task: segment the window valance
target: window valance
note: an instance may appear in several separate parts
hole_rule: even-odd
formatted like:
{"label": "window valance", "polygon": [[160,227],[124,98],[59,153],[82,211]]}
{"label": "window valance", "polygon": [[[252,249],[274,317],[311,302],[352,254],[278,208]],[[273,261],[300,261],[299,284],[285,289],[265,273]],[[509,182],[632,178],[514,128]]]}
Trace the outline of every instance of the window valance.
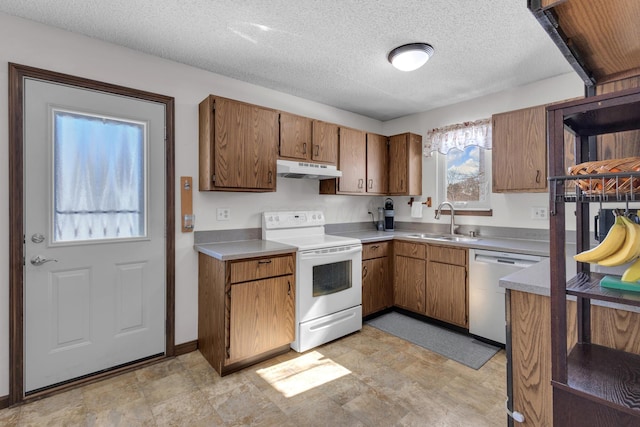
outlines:
{"label": "window valance", "polygon": [[430,157],[434,151],[436,151],[446,155],[451,149],[455,148],[462,151],[465,147],[472,146],[477,146],[490,151],[492,147],[492,134],[491,119],[487,118],[471,122],[466,122],[433,129],[428,132],[425,139],[424,154],[425,157]]}

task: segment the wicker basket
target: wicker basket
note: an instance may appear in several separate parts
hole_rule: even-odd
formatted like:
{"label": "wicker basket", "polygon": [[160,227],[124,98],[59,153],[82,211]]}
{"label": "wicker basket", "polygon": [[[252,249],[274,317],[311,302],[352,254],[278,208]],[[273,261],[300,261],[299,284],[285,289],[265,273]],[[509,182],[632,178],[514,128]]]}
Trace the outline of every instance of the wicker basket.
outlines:
{"label": "wicker basket", "polygon": [[[586,195],[603,194],[627,194],[631,192],[633,187],[634,194],[640,192],[640,177],[628,178],[630,177],[609,177],[605,178],[592,178],[578,179],[574,182]],[[636,172],[640,171],[640,157],[627,157],[629,158],[614,159],[581,163],[577,165],[569,167],[568,174],[578,176],[611,173],[621,173]]]}

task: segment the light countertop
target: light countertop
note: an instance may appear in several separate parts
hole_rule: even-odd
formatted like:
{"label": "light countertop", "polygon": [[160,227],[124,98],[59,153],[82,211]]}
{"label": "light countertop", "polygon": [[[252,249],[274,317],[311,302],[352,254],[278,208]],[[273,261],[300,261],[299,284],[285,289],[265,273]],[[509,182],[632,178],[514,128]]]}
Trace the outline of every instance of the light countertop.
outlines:
{"label": "light countertop", "polygon": [[199,252],[223,261],[255,257],[277,255],[296,252],[297,248],[293,246],[266,240],[245,240],[239,241],[199,244],[195,245],[195,249]]}

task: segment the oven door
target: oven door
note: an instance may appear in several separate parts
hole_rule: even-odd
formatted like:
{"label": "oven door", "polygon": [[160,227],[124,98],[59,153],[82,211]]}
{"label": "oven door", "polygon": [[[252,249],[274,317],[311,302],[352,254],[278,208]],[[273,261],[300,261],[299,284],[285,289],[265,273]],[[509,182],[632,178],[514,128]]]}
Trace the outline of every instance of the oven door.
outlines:
{"label": "oven door", "polygon": [[339,247],[300,251],[298,255],[298,269],[296,289],[297,301],[297,319],[299,323],[314,319],[349,308],[361,305],[362,295],[362,279],[361,275],[362,257],[362,246],[358,244]]}

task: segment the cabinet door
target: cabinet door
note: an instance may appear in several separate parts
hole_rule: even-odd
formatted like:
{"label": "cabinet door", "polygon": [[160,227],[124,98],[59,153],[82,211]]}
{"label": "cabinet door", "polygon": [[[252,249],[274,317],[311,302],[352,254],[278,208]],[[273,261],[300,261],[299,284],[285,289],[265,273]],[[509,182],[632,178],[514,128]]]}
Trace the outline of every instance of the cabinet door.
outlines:
{"label": "cabinet door", "polygon": [[492,133],[493,137],[492,160],[492,170],[493,192],[545,192],[547,187],[546,146],[546,131],[545,106],[538,106],[494,115]]}
{"label": "cabinet door", "polygon": [[308,118],[287,113],[281,112],[279,117],[280,135],[279,147],[280,147],[279,153],[280,157],[285,158],[301,160],[308,160],[311,156],[312,141],[311,137],[312,133],[312,120]]}
{"label": "cabinet door", "polygon": [[294,290],[293,275],[235,284],[231,286],[229,329],[229,352],[226,364],[230,364],[282,346],[292,342],[295,338],[294,323],[295,316],[294,301]]}
{"label": "cabinet door", "polygon": [[[602,160],[640,156],[640,130],[632,130],[628,131],[601,135],[597,135],[597,159]],[[640,87],[640,76],[636,76],[602,84],[596,86],[596,95],[605,94],[622,90]]]}
{"label": "cabinet door", "polygon": [[385,136],[367,133],[366,138],[366,175],[367,179],[366,186],[366,192],[372,194],[386,194],[388,190],[388,146],[387,144],[388,138]]}
{"label": "cabinet door", "polygon": [[278,112],[249,104],[215,97],[214,163],[215,187],[244,189],[275,190],[276,182],[276,156],[278,144]]}
{"label": "cabinet door", "polygon": [[363,261],[362,272],[362,312],[364,316],[383,310],[389,306],[389,282],[388,257],[382,257]]}
{"label": "cabinet door", "polygon": [[394,286],[394,304],[398,306],[421,314],[425,314],[425,285],[426,261],[423,259],[419,259],[402,256],[395,256],[395,263]]}
{"label": "cabinet door", "polygon": [[340,128],[339,153],[338,168],[342,173],[342,177],[338,179],[338,191],[350,193],[365,193],[366,167],[365,159],[366,157],[366,136],[365,132],[347,128]]}
{"label": "cabinet door", "polygon": [[453,265],[436,262],[429,262],[428,273],[429,282],[427,287],[426,298],[426,314],[431,317],[463,327],[467,327],[467,301],[466,268],[462,266]]}
{"label": "cabinet door", "polygon": [[420,196],[422,193],[422,136],[409,133],[389,137],[389,195],[415,195]]}
{"label": "cabinet door", "polygon": [[337,163],[338,152],[339,126],[334,124],[315,120],[313,120],[312,145],[311,159],[316,162],[325,163],[336,165]]}

